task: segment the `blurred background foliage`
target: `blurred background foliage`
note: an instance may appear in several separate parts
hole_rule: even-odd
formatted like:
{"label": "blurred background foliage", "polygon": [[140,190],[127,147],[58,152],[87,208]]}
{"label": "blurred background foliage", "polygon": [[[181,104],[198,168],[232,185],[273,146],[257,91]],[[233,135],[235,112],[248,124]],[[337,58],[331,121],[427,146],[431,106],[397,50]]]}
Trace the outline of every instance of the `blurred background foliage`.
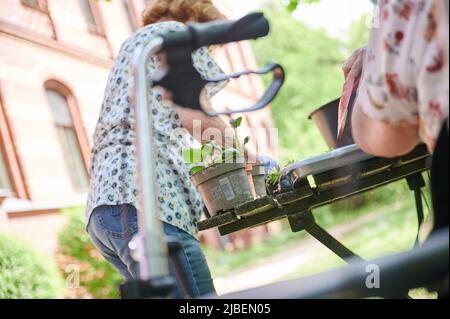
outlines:
{"label": "blurred background foliage", "polygon": [[22,240],[6,234],[0,234],[0,299],[47,299],[62,298],[64,295],[64,285],[63,280],[54,261],[48,257],[34,250],[31,245]]}
{"label": "blurred background foliage", "polygon": [[[310,4],[320,2],[320,0],[286,0],[285,2],[284,0],[284,5],[287,7],[288,11],[292,12],[296,10],[300,3],[301,2]],[[371,2],[376,3],[377,0],[371,0]],[[105,1],[110,1],[108,0],[107,0]]]}
{"label": "blurred background foliage", "polygon": [[[286,5],[289,11],[291,12],[295,10],[298,6],[301,0],[289,0]],[[320,1],[321,0],[303,0],[303,2],[308,3],[316,3]]]}
{"label": "blurred background foliage", "polygon": [[64,210],[64,213],[67,217],[67,223],[60,232],[59,241],[59,262],[62,273],[66,273],[67,269],[71,269],[70,265],[75,265],[79,270],[79,286],[74,289],[68,289],[66,297],[73,298],[89,298],[104,299],[119,298],[118,288],[123,279],[116,269],[105,260],[99,253],[92,242],[88,233],[86,232],[85,211],[84,207]]}
{"label": "blurred background foliage", "polygon": [[337,39],[328,35],[325,30],[309,28],[291,15],[281,1],[274,0],[267,3],[263,10],[271,24],[271,33],[269,37],[252,42],[253,48],[258,62],[261,66],[269,61],[279,62],[284,66],[286,73],[286,82],[280,93],[272,105],[273,115],[280,139],[279,160],[282,165],[286,164],[289,160],[297,160],[322,153],[328,149],[314,124],[308,120],[308,115],[317,108],[340,96],[343,82],[342,66],[348,56],[356,49],[366,44],[369,36],[369,29],[366,25],[367,15],[353,24],[346,40]]}

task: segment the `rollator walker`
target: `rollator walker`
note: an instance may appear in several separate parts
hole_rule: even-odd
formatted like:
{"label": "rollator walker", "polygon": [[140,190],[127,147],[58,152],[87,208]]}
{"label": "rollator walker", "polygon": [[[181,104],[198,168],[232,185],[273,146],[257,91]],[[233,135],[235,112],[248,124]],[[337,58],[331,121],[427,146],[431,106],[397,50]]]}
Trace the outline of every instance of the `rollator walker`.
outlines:
{"label": "rollator walker", "polygon": [[[157,189],[154,164],[156,155],[153,144],[152,114],[147,92],[151,87],[161,86],[171,93],[173,102],[180,106],[203,111],[210,116],[226,114],[250,112],[264,108],[275,98],[284,82],[284,69],[278,64],[271,63],[256,71],[247,71],[208,79],[202,78],[192,65],[191,53],[201,47],[255,39],[269,35],[269,23],[262,13],[252,13],[236,21],[219,21],[186,25],[183,30],[158,36],[135,51],[131,75],[133,80],[132,99],[135,118],[136,143],[137,149],[138,220],[139,228],[138,234],[130,243],[131,254],[140,264],[140,279],[122,284],[121,292],[122,298],[170,298],[174,285],[174,279],[169,276],[168,263],[171,259],[185,297],[190,298],[191,294],[176,256],[180,246],[175,240],[163,237],[162,226],[158,212]],[[412,251],[382,258],[376,261],[385,275],[382,280],[396,279],[394,283],[386,281],[379,294],[386,296],[400,296],[409,288],[413,288],[437,282],[442,283],[443,278],[447,278],[447,287],[442,289],[448,295],[448,227],[431,238],[425,246]],[[219,298],[315,298],[338,297],[363,297],[370,296],[372,292],[364,285],[367,263],[363,260],[357,259],[346,268],[307,278],[283,282],[242,292],[233,293]],[[201,91],[207,83],[214,83],[251,74],[266,74],[273,73],[273,80],[258,102],[254,105],[243,109],[224,112],[217,112],[203,109],[199,101]],[[162,53],[166,55],[167,65],[151,78],[146,73],[146,67],[151,57]],[[317,158],[311,165],[321,165],[335,160],[328,155]],[[347,152],[354,156],[357,146],[351,146]],[[366,159],[366,156],[359,151],[357,158]],[[399,274],[405,273],[407,267],[408,276]]]}

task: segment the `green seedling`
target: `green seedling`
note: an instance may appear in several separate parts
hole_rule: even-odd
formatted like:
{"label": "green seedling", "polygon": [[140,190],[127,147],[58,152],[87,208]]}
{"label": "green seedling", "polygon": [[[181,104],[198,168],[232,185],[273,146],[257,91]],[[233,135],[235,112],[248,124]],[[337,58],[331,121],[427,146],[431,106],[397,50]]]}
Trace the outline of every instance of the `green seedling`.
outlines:
{"label": "green seedling", "polygon": [[182,155],[185,163],[194,164],[190,171],[191,174],[198,173],[206,168],[217,164],[226,163],[239,157],[244,154],[244,146],[251,140],[247,136],[241,144],[237,136],[237,130],[242,122],[242,117],[238,118],[229,122],[234,131],[234,144],[236,148],[233,147],[227,148],[222,147],[214,141],[209,141],[203,144],[200,149],[191,148],[183,151]]}

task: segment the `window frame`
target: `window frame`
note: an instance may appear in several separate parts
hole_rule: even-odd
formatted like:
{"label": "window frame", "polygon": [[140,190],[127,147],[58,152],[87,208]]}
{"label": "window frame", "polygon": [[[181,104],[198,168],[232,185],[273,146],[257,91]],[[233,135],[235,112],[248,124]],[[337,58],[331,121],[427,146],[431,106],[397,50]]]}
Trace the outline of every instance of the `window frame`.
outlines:
{"label": "window frame", "polygon": [[57,39],[57,35],[53,19],[48,6],[48,1],[46,0],[36,0],[38,4],[38,7],[32,5],[25,0],[21,0],[20,2],[23,7],[31,9],[36,11],[47,16],[50,21],[51,28],[52,30],[52,34],[51,38],[56,40]]}
{"label": "window frame", "polygon": [[[106,35],[103,20],[97,2],[93,0],[78,0],[81,12],[87,27],[89,33],[105,38],[106,38]],[[95,23],[95,25],[90,24],[87,19],[85,15],[83,5],[80,1],[86,1],[89,7],[93,19]]]}
{"label": "window frame", "polygon": [[2,152],[3,157],[11,186],[13,195],[19,198],[27,200],[31,199],[22,164],[18,155],[16,144],[14,142],[14,133],[8,119],[6,108],[2,98],[1,83],[0,84],[0,152]]}
{"label": "window frame", "polygon": [[48,14],[49,12],[48,8],[48,4],[47,0],[36,0],[38,5],[38,7],[32,5],[25,0],[22,0],[20,1],[22,5],[28,8],[39,11],[43,13]]}
{"label": "window frame", "polygon": [[[73,130],[75,134],[77,144],[88,183],[89,181],[89,171],[90,151],[89,142],[79,109],[78,104],[73,94],[71,89],[60,81],[52,79],[46,81],[44,84],[44,94],[47,96],[46,90],[52,90],[64,97],[67,103],[68,111],[71,117],[73,125]],[[73,180],[72,173],[69,172],[70,177],[75,191],[86,191],[86,189],[77,187],[74,185]],[[55,129],[66,128],[66,126],[58,125],[54,119],[53,121]],[[48,105],[49,109],[52,106]]]}
{"label": "window frame", "polygon": [[0,190],[5,190],[9,192],[14,192],[14,186],[13,179],[8,162],[6,154],[6,150],[4,148],[5,144],[3,140],[2,136],[0,136],[0,143],[1,141],[0,148],[0,165],[5,167],[4,168],[6,172],[7,185],[8,184],[9,184],[7,188],[5,188],[0,185]]}

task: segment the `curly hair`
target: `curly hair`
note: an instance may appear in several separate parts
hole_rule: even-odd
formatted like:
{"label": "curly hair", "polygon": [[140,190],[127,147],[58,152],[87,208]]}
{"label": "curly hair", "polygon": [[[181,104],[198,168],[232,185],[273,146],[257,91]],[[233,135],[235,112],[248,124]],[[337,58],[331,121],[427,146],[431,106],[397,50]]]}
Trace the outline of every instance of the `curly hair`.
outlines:
{"label": "curly hair", "polygon": [[176,21],[184,23],[191,22],[207,22],[215,20],[227,19],[215,6],[211,0],[156,0],[155,4],[143,12],[143,24],[146,25],[164,21]]}

